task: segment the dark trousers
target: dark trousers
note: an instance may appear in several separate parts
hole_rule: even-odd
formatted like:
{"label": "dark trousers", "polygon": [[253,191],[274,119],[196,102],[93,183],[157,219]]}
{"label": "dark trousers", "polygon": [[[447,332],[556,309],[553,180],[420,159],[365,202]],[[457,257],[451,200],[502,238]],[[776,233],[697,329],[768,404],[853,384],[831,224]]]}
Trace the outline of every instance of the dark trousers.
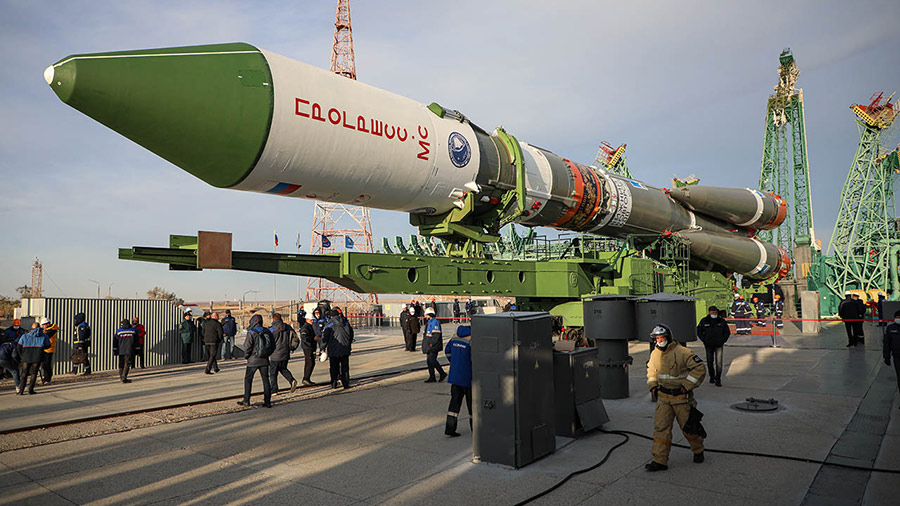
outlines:
{"label": "dark trousers", "polygon": [[458,385],[451,385],[451,397],[448,409],[448,415],[458,417],[462,404],[464,398],[465,400],[469,415],[472,416],[472,387],[466,387]]}
{"label": "dark trousers", "polygon": [[4,371],[9,372],[14,380],[14,384],[17,390],[20,388],[20,377],[19,364],[15,362],[3,360],[0,360],[0,372]]}
{"label": "dark trousers", "polygon": [[22,363],[22,378],[21,376],[19,391],[24,393],[27,383],[28,391],[33,394],[40,363],[36,362],[30,363]]}
{"label": "dark trousers", "polygon": [[893,363],[896,373],[898,385],[898,390],[900,390],[900,361],[897,356],[893,356],[892,359],[893,359]]}
{"label": "dark trousers", "polygon": [[864,343],[864,330],[863,321],[856,321],[852,323],[854,332],[856,336],[856,343]]}
{"label": "dark trousers", "polygon": [[144,357],[144,353],[143,346],[140,346],[134,349],[135,353],[131,357],[131,368],[135,368],[139,358],[140,360],[140,368],[144,368],[145,364]]}
{"label": "dark trousers", "polygon": [[133,357],[132,355],[118,355],[118,362],[119,374],[120,380],[124,382],[127,378],[128,374],[130,370]]}
{"label": "dark trousers", "polygon": [[311,381],[311,375],[313,372],[316,362],[315,354],[315,350],[303,349],[304,357],[304,366],[303,381]]}
{"label": "dark trousers", "polygon": [[416,347],[417,338],[417,334],[407,332],[405,333],[406,351],[415,351]]}
{"label": "dark trousers", "polygon": [[191,363],[191,343],[186,343],[182,342],[182,364],[186,364]]}
{"label": "dark trousers", "polygon": [[54,353],[50,353],[44,352],[42,356],[41,365],[41,370],[42,382],[46,383],[50,383],[52,378],[53,366],[53,359]]}
{"label": "dark trousers", "polygon": [[722,367],[723,359],[723,346],[712,346],[704,345],[705,347],[707,358],[707,371],[709,376],[714,382],[719,383],[721,382]]}
{"label": "dark trousers", "polygon": [[252,390],[253,377],[258,369],[263,383],[264,403],[270,404],[271,400],[271,388],[269,380],[269,365],[253,366],[248,365],[245,373],[244,384],[244,395],[243,400],[245,403],[249,403]]}
{"label": "dark trousers", "polygon": [[218,344],[210,344],[206,343],[205,346],[206,352],[208,359],[206,368],[206,372],[214,371],[217,372],[220,370],[217,364],[218,354]]}
{"label": "dark trousers", "polygon": [[337,385],[339,380],[344,388],[349,388],[349,356],[337,357],[333,357],[329,356],[331,384],[335,388]]}
{"label": "dark trousers", "polygon": [[844,321],[845,329],[848,339],[848,345],[854,346],[857,345],[860,340],[860,336],[862,335],[862,322]]}
{"label": "dark trousers", "polygon": [[290,383],[292,383],[296,380],[287,367],[289,359],[277,361],[270,360],[269,370],[270,380],[270,386],[273,393],[277,393],[279,389],[277,381],[279,373]]}
{"label": "dark trousers", "polygon": [[429,379],[435,379],[435,370],[441,377],[445,376],[444,370],[438,361],[438,352],[430,352],[426,354],[427,358],[426,360],[428,368],[429,374]]}

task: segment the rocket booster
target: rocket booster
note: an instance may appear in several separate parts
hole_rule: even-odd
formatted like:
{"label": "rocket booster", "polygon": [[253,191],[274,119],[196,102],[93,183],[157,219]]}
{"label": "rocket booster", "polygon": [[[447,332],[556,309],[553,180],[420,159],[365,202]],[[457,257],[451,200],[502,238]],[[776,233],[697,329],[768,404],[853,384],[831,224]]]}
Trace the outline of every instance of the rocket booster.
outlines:
{"label": "rocket booster", "polygon": [[494,213],[504,193],[517,188],[517,162],[524,164],[524,208],[514,220],[526,226],[544,226],[613,237],[681,232],[690,241],[692,253],[727,270],[759,278],[787,272],[791,262],[779,248],[752,238],[754,230],[776,228],[786,217],[786,203],[773,195],[749,189],[694,187],[667,191],[581,164],[499,132],[487,133],[458,112],[418,102],[245,43],[234,43],[67,56],[44,71],[44,79],[62,101],[215,187],[351,204],[423,215],[440,215],[461,207],[467,194],[475,197],[474,215]]}

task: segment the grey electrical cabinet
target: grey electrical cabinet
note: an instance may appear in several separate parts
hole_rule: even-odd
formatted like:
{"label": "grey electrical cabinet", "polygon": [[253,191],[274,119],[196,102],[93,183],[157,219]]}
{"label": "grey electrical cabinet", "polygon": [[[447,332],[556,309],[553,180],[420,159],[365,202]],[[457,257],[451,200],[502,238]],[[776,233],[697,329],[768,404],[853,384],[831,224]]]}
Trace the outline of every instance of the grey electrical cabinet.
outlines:
{"label": "grey electrical cabinet", "polygon": [[674,340],[683,343],[697,340],[696,327],[698,322],[696,304],[698,298],[666,293],[659,293],[637,298],[635,314],[636,318],[636,329],[638,338],[645,341],[651,341],[650,333],[657,324],[664,324],[669,327],[673,335]]}
{"label": "grey electrical cabinet", "polygon": [[572,351],[554,351],[555,424],[556,434],[560,436],[573,437],[602,426],[609,418],[601,398],[601,365],[596,348],[582,348]]}
{"label": "grey electrical cabinet", "polygon": [[489,315],[475,315],[472,319],[472,352],[474,425],[473,450],[475,461],[489,462],[518,468],[555,451],[552,331],[551,315],[541,312],[509,312]]}

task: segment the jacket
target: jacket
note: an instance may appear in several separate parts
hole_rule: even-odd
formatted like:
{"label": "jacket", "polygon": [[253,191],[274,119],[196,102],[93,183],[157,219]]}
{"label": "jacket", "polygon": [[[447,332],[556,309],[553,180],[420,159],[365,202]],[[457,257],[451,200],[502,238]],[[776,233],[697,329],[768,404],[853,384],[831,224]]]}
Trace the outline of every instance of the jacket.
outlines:
{"label": "jacket", "polygon": [[203,342],[206,344],[218,344],[223,341],[224,333],[223,328],[220,322],[212,318],[210,318],[205,321],[203,328]]}
{"label": "jacket", "polygon": [[18,344],[12,341],[8,341],[0,344],[0,360],[10,362],[17,364],[21,362],[21,358],[19,354],[18,348]]}
{"label": "jacket", "polygon": [[125,328],[119,328],[113,336],[113,350],[115,355],[124,356],[134,355],[135,349],[137,346],[137,339],[138,331],[134,328],[129,327]]}
{"label": "jacket", "polygon": [[856,299],[855,301],[857,305],[858,308],[859,318],[866,318],[868,310],[866,304],[860,299]]}
{"label": "jacket", "polygon": [[471,387],[472,381],[471,347],[469,340],[458,338],[453,338],[448,342],[444,351],[450,362],[450,368],[448,380],[450,384],[465,387]]}
{"label": "jacket", "polygon": [[184,318],[179,325],[178,332],[184,344],[190,344],[193,340],[194,335],[196,330],[194,323],[190,318]]}
{"label": "jacket", "polygon": [[407,334],[406,325],[406,321],[408,318],[409,314],[407,309],[403,309],[400,313],[399,318],[399,323],[402,331],[405,336]]}
{"label": "jacket", "polygon": [[222,318],[221,323],[224,332],[224,336],[233,337],[237,334],[237,326],[236,321],[234,317],[229,315]]}
{"label": "jacket", "polygon": [[422,350],[424,354],[433,353],[437,353],[444,348],[442,338],[442,330],[440,322],[437,318],[431,318],[427,321],[425,333],[423,340]]}
{"label": "jacket", "polygon": [[895,360],[900,360],[900,324],[893,322],[885,327],[883,341],[883,357],[886,362],[890,362],[891,356]]}
{"label": "jacket", "polygon": [[27,363],[37,363],[41,361],[44,349],[50,346],[50,341],[48,336],[39,328],[30,331],[20,338],[18,344],[18,351],[22,362]]}
{"label": "jacket", "polygon": [[413,335],[420,333],[420,321],[418,317],[411,315],[407,312],[407,316],[404,323],[404,329],[408,335]]}
{"label": "jacket", "polygon": [[59,328],[55,323],[44,329],[44,333],[46,333],[50,341],[50,346],[43,350],[47,353],[55,353],[57,345],[58,334],[59,332]]}
{"label": "jacket", "polygon": [[325,326],[327,325],[329,321],[327,318],[322,317],[316,318],[314,315],[312,325],[316,336],[322,338]]}
{"label": "jacket", "polygon": [[300,330],[300,344],[303,351],[315,351],[317,347],[315,339],[316,335],[313,325],[308,322],[304,322]]}
{"label": "jacket", "polygon": [[146,333],[145,328],[142,324],[138,323],[133,326],[137,334],[136,333],[137,340],[136,345],[136,349],[142,349],[144,345]]}
{"label": "jacket", "polygon": [[665,351],[655,347],[651,353],[647,368],[647,380],[648,388],[652,389],[657,386],[676,390],[682,387],[689,392],[701,384],[706,374],[706,367],[703,361],[693,351],[673,341],[667,347]]}
{"label": "jacket", "polygon": [[296,333],[290,325],[280,320],[276,320],[270,330],[274,337],[275,347],[273,352],[268,359],[271,361],[283,361],[290,359],[291,346],[291,342],[296,339]]}
{"label": "jacket", "polygon": [[740,300],[735,300],[731,306],[731,312],[733,317],[738,318],[744,318],[745,316],[744,301]]}
{"label": "jacket", "polygon": [[714,319],[708,316],[701,319],[697,327],[697,336],[706,346],[717,347],[723,346],[730,336],[730,329],[726,320],[720,317]]}
{"label": "jacket", "polygon": [[323,335],[322,340],[326,345],[327,352],[329,357],[339,358],[349,356],[352,351],[352,341],[353,339],[352,330],[349,323],[339,316],[336,316],[328,322],[323,331]]}
{"label": "jacket", "polygon": [[269,357],[257,357],[255,351],[258,335],[262,332],[266,330],[262,325],[262,317],[259,315],[253,315],[250,320],[249,327],[243,348],[248,367],[269,366]]}
{"label": "jacket", "polygon": [[844,298],[839,305],[838,315],[843,319],[859,319],[864,315],[860,313],[858,304],[852,298]]}
{"label": "jacket", "polygon": [[86,322],[85,313],[79,313],[74,316],[75,331],[74,329],[73,345],[75,349],[84,349],[85,351],[91,347],[91,328]]}
{"label": "jacket", "polygon": [[13,342],[17,341],[20,337],[26,333],[25,329],[21,327],[16,328],[14,327],[10,327],[5,330],[3,337],[3,342]]}

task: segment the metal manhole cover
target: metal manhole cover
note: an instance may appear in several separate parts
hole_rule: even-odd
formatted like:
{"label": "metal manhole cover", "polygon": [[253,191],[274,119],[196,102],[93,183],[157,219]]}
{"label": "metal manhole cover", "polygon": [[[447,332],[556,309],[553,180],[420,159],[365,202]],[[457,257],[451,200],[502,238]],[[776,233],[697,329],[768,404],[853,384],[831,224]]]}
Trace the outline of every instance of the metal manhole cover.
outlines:
{"label": "metal manhole cover", "polygon": [[773,411],[779,409],[778,401],[772,398],[766,399],[758,399],[751,397],[746,399],[746,402],[743,402],[732,405],[733,408],[744,411],[757,412]]}

